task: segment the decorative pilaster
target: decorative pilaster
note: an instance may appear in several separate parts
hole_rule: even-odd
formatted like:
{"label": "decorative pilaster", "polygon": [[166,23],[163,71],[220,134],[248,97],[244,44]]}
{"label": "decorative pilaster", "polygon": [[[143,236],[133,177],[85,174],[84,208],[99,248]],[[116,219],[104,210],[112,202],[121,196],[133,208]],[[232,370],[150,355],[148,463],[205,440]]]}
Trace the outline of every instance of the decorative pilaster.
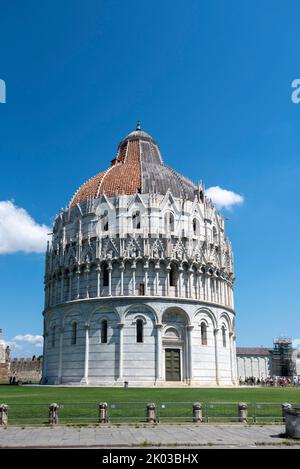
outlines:
{"label": "decorative pilaster", "polygon": [[72,285],[73,271],[70,271],[68,275],[68,301],[71,301],[72,297]]}
{"label": "decorative pilaster", "polygon": [[101,267],[100,262],[98,262],[96,267],[96,271],[97,287],[97,297],[99,298],[101,295]]}
{"label": "decorative pilaster", "polygon": [[161,380],[162,378],[162,332],[163,324],[159,323],[157,324],[156,325],[157,332],[156,341],[156,380]]}
{"label": "decorative pilaster", "polygon": [[119,380],[122,380],[123,378],[123,340],[124,324],[125,323],[121,322],[117,325],[119,325]]}
{"label": "decorative pilaster", "polygon": [[119,268],[120,272],[120,295],[123,296],[124,294],[124,274],[125,266],[123,260],[120,264]]}
{"label": "decorative pilaster", "polygon": [[85,324],[85,351],[84,370],[84,376],[81,381],[81,384],[88,384],[89,364],[89,330],[90,326],[89,324]]}
{"label": "decorative pilaster", "polygon": [[88,300],[89,296],[89,278],[90,268],[89,264],[86,264],[85,274],[86,276],[86,294],[85,296]]}
{"label": "decorative pilaster", "polygon": [[167,275],[166,276],[166,296],[169,297],[170,295],[170,275],[171,267],[169,263],[166,268]]}
{"label": "decorative pilaster", "polygon": [[63,338],[64,328],[62,327],[60,327],[59,332],[60,333],[59,338],[59,354],[58,373],[58,383],[56,384],[61,384],[62,380],[62,368],[63,350]]}
{"label": "decorative pilaster", "polygon": [[135,260],[132,264],[131,268],[132,270],[132,295],[135,296],[136,288],[136,264]]}
{"label": "decorative pilaster", "polygon": [[81,298],[80,297],[80,279],[81,271],[79,265],[78,266],[76,271],[77,283],[77,299]]}
{"label": "decorative pilaster", "polygon": [[218,334],[219,330],[220,329],[216,328],[214,330],[214,336],[215,354],[215,368],[216,384],[219,385],[219,365],[218,346]]}
{"label": "decorative pilaster", "polygon": [[159,275],[160,265],[161,264],[157,263],[155,265],[155,274],[156,272],[155,279],[155,295],[158,296],[159,294]]}
{"label": "decorative pilaster", "polygon": [[192,276],[193,272],[194,272],[192,267],[191,266],[188,270],[188,297],[191,298],[192,298],[193,294],[192,296]]}
{"label": "decorative pilaster", "polygon": [[63,303],[64,289],[64,273],[62,270],[61,275],[61,284],[60,289],[61,287],[60,296],[60,303]]}
{"label": "decorative pilaster", "polygon": [[145,286],[145,295],[147,296],[149,294],[148,287],[148,274],[149,264],[147,260],[144,265],[144,270]]}
{"label": "decorative pilaster", "polygon": [[234,385],[235,382],[235,372],[234,365],[235,359],[233,353],[233,332],[230,331],[229,334],[229,338],[230,356],[230,364],[231,376],[231,380]]}
{"label": "decorative pilaster", "polygon": [[179,284],[179,297],[182,297],[182,291],[183,287],[182,282],[183,268],[181,265],[178,270],[179,270],[179,280],[178,278]]}
{"label": "decorative pilaster", "polygon": [[187,364],[188,368],[188,376],[189,384],[190,384],[193,378],[193,372],[192,353],[192,332],[195,326],[189,325],[187,327],[186,325],[187,335],[187,340],[188,356],[188,360]]}
{"label": "decorative pilaster", "polygon": [[108,290],[108,296],[112,296],[112,265],[110,261],[107,268],[108,272],[109,281]]}

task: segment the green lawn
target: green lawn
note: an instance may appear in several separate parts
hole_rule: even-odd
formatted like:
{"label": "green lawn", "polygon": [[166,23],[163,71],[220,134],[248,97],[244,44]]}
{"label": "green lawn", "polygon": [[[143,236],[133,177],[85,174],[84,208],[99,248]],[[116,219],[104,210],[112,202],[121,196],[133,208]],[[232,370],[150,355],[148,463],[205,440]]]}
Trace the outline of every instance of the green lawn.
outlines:
{"label": "green lawn", "polygon": [[237,421],[237,402],[247,402],[249,406],[249,416],[259,422],[267,422],[281,420],[281,403],[288,402],[300,405],[300,388],[204,388],[179,389],[173,388],[129,388],[68,387],[18,386],[0,385],[0,401],[9,404],[9,423],[14,424],[28,424],[47,423],[48,407],[51,402],[56,402],[62,406],[59,410],[59,423],[97,423],[98,411],[98,403],[104,401],[109,404],[109,416],[111,422],[145,422],[145,405],[149,402],[156,402],[159,421],[191,421],[192,411],[192,403],[198,401],[203,404],[203,415],[207,421]]}

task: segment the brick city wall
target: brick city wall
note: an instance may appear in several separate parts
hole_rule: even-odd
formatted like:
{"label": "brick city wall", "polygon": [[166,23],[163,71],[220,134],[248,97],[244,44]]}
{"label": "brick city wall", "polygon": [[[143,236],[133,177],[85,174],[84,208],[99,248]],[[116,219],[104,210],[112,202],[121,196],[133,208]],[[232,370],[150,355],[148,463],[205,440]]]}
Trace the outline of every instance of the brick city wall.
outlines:
{"label": "brick city wall", "polygon": [[23,358],[17,359],[16,358],[10,361],[10,376],[13,377],[15,376],[16,381],[21,381],[25,382],[29,381],[34,382],[39,382],[41,378],[42,368],[42,359],[29,359],[31,358],[25,359]]}
{"label": "brick city wall", "polygon": [[0,382],[7,382],[9,378],[8,379],[9,373],[9,363],[7,362],[5,363],[0,363]]}

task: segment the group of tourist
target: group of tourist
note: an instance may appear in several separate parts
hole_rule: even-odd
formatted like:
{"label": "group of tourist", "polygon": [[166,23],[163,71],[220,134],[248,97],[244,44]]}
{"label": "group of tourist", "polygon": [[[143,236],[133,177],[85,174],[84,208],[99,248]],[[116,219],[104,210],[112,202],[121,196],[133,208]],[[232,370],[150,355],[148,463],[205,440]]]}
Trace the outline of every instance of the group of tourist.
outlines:
{"label": "group of tourist", "polygon": [[249,376],[251,377],[246,377],[245,379],[239,378],[239,384],[242,385],[250,385],[257,386],[255,385],[266,386],[279,386],[284,387],[292,385],[295,386],[299,386],[300,384],[300,376],[295,376],[291,378],[276,376],[269,376],[265,378],[261,377],[261,378],[253,376]]}

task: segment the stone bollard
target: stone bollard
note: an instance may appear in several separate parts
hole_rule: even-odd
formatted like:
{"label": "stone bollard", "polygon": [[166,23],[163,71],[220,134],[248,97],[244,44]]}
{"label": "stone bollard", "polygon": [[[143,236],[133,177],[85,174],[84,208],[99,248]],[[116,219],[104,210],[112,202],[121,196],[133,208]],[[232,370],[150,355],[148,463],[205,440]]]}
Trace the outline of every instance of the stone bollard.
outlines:
{"label": "stone bollard", "polygon": [[300,439],[300,408],[296,408],[294,409],[290,408],[285,411],[285,420],[286,436],[291,438]]}
{"label": "stone bollard", "polygon": [[49,423],[53,425],[54,424],[58,424],[58,409],[59,405],[57,403],[53,403],[49,405]]}
{"label": "stone bollard", "polygon": [[3,403],[1,404],[0,405],[0,425],[6,426],[8,422],[8,405]]}
{"label": "stone bollard", "polygon": [[284,403],[281,405],[282,411],[282,419],[284,423],[285,421],[285,415],[286,411],[291,409],[292,407],[293,406],[289,403]]}
{"label": "stone bollard", "polygon": [[202,422],[202,404],[198,402],[195,402],[193,405],[193,422]]}
{"label": "stone bollard", "polygon": [[247,422],[248,407],[247,403],[239,403],[238,406],[238,421],[242,423]]}
{"label": "stone bollard", "polygon": [[99,403],[99,423],[108,423],[108,404],[105,402],[101,402],[103,403]]}
{"label": "stone bollard", "polygon": [[149,403],[146,405],[147,413],[147,422],[150,423],[155,423],[156,421],[156,404],[154,403]]}

